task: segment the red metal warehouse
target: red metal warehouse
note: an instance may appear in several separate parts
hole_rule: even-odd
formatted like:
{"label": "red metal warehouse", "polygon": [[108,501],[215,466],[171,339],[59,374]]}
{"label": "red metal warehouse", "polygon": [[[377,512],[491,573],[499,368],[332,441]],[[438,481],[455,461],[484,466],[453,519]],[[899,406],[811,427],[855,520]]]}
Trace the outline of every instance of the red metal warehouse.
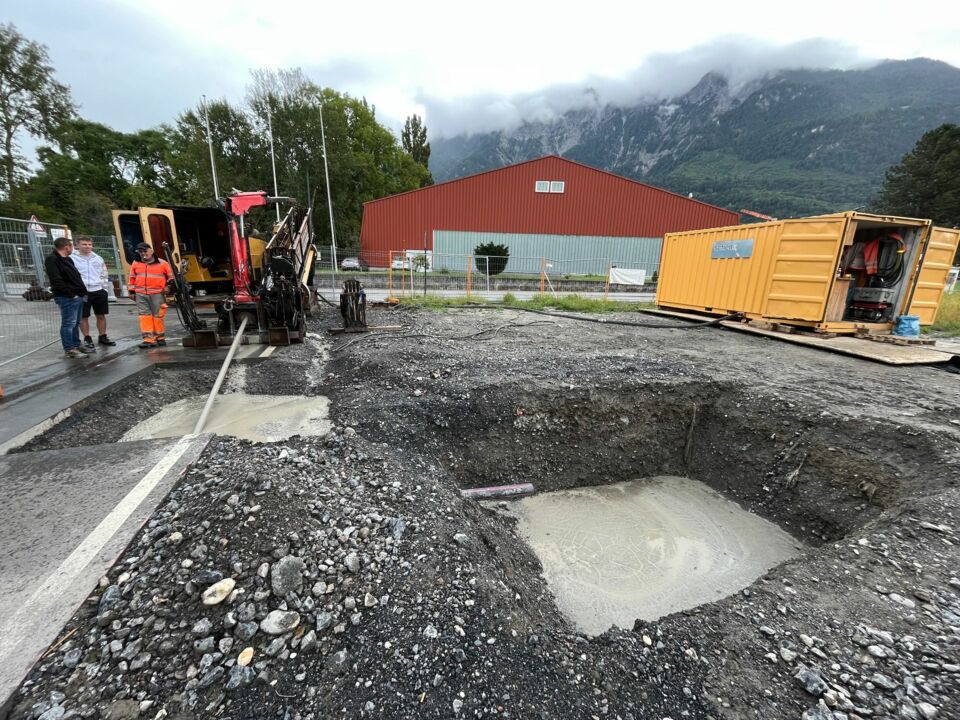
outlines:
{"label": "red metal warehouse", "polygon": [[544,157],[364,203],[361,239],[361,259],[373,267],[388,265],[390,253],[411,250],[434,249],[434,232],[457,231],[519,235],[621,238],[662,238],[663,233],[739,224],[737,213],[556,156]]}

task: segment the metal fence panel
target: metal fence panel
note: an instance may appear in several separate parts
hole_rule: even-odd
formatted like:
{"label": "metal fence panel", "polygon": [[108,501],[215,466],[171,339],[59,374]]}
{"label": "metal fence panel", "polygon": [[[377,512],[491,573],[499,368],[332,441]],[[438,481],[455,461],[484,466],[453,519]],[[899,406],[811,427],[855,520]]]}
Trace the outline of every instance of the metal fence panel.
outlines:
{"label": "metal fence panel", "polygon": [[[524,244],[510,240],[510,256],[503,258],[477,256],[472,251],[480,242],[502,240],[504,236],[494,233],[435,233],[434,250],[411,249],[391,252],[360,252],[341,249],[338,253],[338,267],[334,268],[330,248],[323,250],[315,285],[329,299],[335,299],[345,277],[360,279],[370,298],[401,297],[428,294],[455,296],[475,295],[492,299],[502,298],[508,292],[521,299],[540,293],[558,295],[571,294],[645,301],[652,300],[657,278],[661,240],[657,238],[601,238],[577,236],[528,236],[527,246],[545,254],[521,254],[516,249]],[[642,270],[645,277],[643,285],[622,285],[608,282],[611,268]],[[442,249],[453,245],[466,252],[447,252]]]}
{"label": "metal fence panel", "polygon": [[67,226],[22,219],[0,218],[0,367],[7,367],[18,363],[25,364],[33,361],[32,353],[59,342],[60,311],[55,303],[42,293],[49,287],[43,265],[45,257],[51,251],[56,238],[70,235]]}

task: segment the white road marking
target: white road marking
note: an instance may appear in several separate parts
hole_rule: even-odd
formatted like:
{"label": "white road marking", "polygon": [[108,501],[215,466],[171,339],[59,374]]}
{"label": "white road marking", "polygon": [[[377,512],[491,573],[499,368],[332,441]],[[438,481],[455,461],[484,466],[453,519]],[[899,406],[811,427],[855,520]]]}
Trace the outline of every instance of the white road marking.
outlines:
{"label": "white road marking", "polygon": [[275,351],[276,347],[271,345],[266,348],[259,356],[261,358],[267,358]]}
{"label": "white road marking", "polygon": [[23,639],[22,634],[29,625],[24,616],[52,615],[53,608],[62,603],[61,597],[90,563],[182,456],[198,436],[188,434],[174,444],[168,451],[71,553],[10,619],[0,635],[0,657],[8,658]]}

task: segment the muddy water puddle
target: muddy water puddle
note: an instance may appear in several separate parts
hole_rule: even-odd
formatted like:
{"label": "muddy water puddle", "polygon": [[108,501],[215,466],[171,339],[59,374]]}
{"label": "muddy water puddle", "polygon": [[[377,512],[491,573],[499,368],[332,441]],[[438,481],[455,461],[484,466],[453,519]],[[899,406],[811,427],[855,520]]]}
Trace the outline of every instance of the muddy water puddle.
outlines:
{"label": "muddy water puddle", "polygon": [[800,553],[804,546],[773,523],[744,510],[704,484],[686,478],[665,476],[611,485],[546,493],[508,503],[498,509],[518,518],[518,530],[538,556],[561,611],[582,631],[594,636],[614,625],[630,630],[636,619],[651,620],[722,598],[744,588],[769,569]]}
{"label": "muddy water puddle", "polygon": [[[203,431],[261,442],[283,441],[293,435],[312,436],[322,435],[330,429],[328,399],[321,396],[249,395],[237,392],[218,396],[209,415]],[[192,433],[207,398],[203,395],[183,399],[164,407],[161,411],[133,427],[122,437],[121,441],[180,436]]]}

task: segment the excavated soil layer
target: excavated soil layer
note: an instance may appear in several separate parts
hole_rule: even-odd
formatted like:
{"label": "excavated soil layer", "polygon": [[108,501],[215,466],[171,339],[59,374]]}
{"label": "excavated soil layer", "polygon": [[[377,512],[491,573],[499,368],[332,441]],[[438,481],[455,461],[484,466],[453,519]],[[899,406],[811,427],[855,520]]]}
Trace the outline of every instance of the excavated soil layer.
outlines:
{"label": "excavated soil layer", "polygon": [[583,632],[596,636],[614,625],[630,630],[638,618],[648,621],[721,598],[748,586],[768,569],[799,553],[803,546],[772,523],[745,511],[702,483],[679,477],[660,477],[610,485],[551,492],[496,505],[518,520],[518,531],[537,554],[561,611]]}

